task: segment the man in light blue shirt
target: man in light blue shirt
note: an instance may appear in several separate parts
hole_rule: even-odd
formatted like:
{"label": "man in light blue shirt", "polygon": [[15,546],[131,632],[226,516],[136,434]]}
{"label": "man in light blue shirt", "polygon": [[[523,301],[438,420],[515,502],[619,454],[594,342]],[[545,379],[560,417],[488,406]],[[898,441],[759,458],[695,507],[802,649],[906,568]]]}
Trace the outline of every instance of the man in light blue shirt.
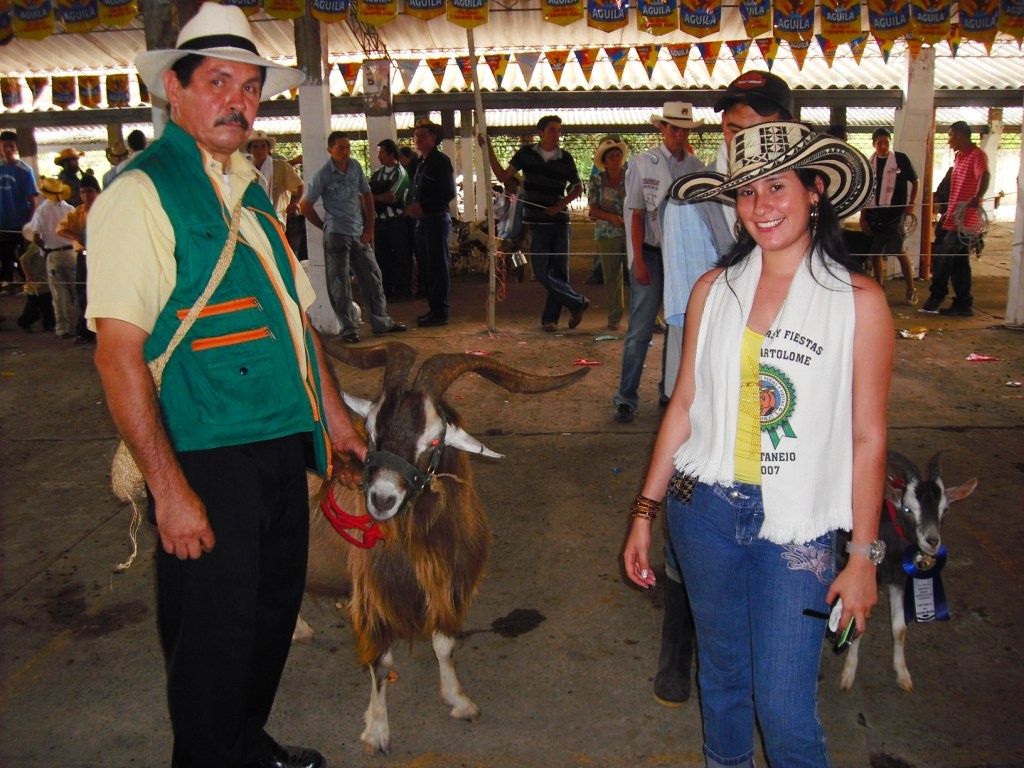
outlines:
{"label": "man in light blue shirt", "polygon": [[[335,131],[328,136],[329,160],[313,177],[306,187],[304,197],[300,204],[302,215],[325,233],[325,269],[329,300],[341,325],[341,339],[349,344],[360,341],[358,330],[359,320],[357,309],[353,303],[349,269],[355,274],[363,297],[369,306],[371,326],[375,335],[405,331],[407,326],[394,320],[388,315],[380,270],[372,248],[375,216],[372,196],[368,182],[359,161],[351,158],[350,140],[343,132]],[[323,221],[313,206],[319,200],[323,201],[324,215]]]}

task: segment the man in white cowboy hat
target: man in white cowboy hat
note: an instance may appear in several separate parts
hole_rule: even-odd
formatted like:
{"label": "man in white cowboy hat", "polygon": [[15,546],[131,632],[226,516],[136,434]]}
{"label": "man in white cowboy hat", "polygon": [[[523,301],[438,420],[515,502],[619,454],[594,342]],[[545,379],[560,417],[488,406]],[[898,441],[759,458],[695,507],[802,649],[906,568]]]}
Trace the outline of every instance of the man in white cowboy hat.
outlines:
{"label": "man in white cowboy hat", "polygon": [[76,260],[72,241],[56,234],[58,226],[65,216],[75,210],[67,201],[71,193],[69,186],[56,177],[41,177],[39,191],[44,199],[37,207],[27,227],[33,235],[33,239],[42,251],[46,266],[46,271],[52,297],[56,321],[55,332],[59,338],[71,338],[76,328],[80,310],[75,290],[76,276]]}
{"label": "man in white cowboy hat", "polygon": [[639,406],[638,390],[646,356],[662,301],[664,269],[662,259],[662,244],[659,214],[671,183],[680,176],[701,170],[705,165],[690,152],[688,141],[690,131],[704,123],[693,118],[692,104],[678,101],[665,102],[662,112],[651,116],[650,122],[659,128],[662,138],[661,145],[633,156],[626,174],[626,198],[624,208],[628,260],[630,271],[630,304],[629,327],[625,338],[619,387],[613,398],[615,420],[623,424],[633,421]]}
{"label": "man in white cowboy hat", "polygon": [[71,189],[69,202],[73,207],[81,204],[79,189],[81,181],[81,172],[79,166],[79,159],[84,155],[73,147],[69,147],[62,150],[55,159],[54,163],[62,168],[57,177]]}
{"label": "man in white cowboy hat", "polygon": [[247,143],[247,150],[253,164],[260,173],[259,180],[260,185],[268,195],[281,223],[286,225],[288,216],[296,214],[303,189],[303,182],[292,165],[282,158],[273,156],[272,153],[276,145],[276,138],[263,131],[252,131]]}
{"label": "man in white cowboy hat", "polygon": [[[136,158],[94,205],[89,218],[89,318],[97,334],[96,362],[114,421],[146,480],[160,543],[155,552],[158,623],[166,663],[168,704],[174,733],[173,766],[315,768],[327,763],[314,749],[282,747],[264,731],[287,656],[304,586],[308,539],[307,467],[329,474],[332,451],[365,457],[365,445],[353,428],[306,311],[315,298],[311,285],[285,244],[276,216],[251,164],[239,150],[247,141],[260,101],[299,84],[303,74],[260,57],[245,15],[236,7],[208,2],[181,28],[175,49],[144,51],[135,64],[154,97],[169,103],[170,119],[161,137]],[[172,347],[158,388],[147,364],[164,354]]]}
{"label": "man in white cowboy hat", "polygon": [[[686,310],[693,284],[735,243],[734,228],[735,214],[732,208],[716,202],[682,205],[670,199],[662,211],[664,283],[663,306],[667,329],[664,350],[662,403],[666,402],[674,390],[681,361]],[[690,679],[693,651],[693,624],[680,567],[670,541],[665,542],[665,610],[658,667],[653,685],[656,700],[666,706],[678,705],[688,699],[691,687]],[[744,128],[765,122],[791,118],[794,109],[792,94],[784,80],[768,72],[747,72],[735,78],[715,104],[715,110],[722,113],[721,123],[723,136],[714,167],[723,173],[728,170],[728,149],[735,134]]]}

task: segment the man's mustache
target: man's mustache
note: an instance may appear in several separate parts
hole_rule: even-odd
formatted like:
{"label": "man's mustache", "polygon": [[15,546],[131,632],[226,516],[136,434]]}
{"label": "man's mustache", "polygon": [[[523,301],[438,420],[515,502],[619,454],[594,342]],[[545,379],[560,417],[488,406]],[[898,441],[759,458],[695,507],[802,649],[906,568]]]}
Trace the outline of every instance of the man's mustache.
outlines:
{"label": "man's mustache", "polygon": [[222,117],[216,119],[215,126],[226,125],[232,123],[236,123],[244,130],[250,130],[250,123],[243,113],[233,111]]}

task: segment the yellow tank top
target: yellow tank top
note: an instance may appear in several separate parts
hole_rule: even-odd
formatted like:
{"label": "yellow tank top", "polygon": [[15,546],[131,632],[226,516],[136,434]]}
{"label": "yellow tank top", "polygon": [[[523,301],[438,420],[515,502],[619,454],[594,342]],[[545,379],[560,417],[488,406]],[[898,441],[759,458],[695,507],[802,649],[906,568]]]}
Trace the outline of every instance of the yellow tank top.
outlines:
{"label": "yellow tank top", "polygon": [[745,327],[740,352],[740,391],[735,449],[735,481],[757,485],[761,484],[760,452],[761,448],[759,370],[760,372],[760,353],[764,336]]}

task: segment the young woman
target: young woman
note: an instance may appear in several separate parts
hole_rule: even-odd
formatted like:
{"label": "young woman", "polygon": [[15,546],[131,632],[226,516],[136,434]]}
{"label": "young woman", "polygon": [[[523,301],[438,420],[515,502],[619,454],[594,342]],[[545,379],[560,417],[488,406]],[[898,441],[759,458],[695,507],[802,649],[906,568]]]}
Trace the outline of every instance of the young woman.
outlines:
{"label": "young woman", "polygon": [[[709,766],[752,766],[755,719],[760,724],[770,764],[787,768],[830,765],[824,735],[817,714],[817,675],[825,623],[804,611],[824,612],[837,597],[842,599],[841,627],[853,620],[861,633],[877,599],[874,558],[886,460],[886,408],[895,334],[883,292],[859,271],[843,247],[838,221],[860,208],[870,190],[871,169],[861,154],[835,137],[817,136],[799,123],[774,122],[737,132],[730,149],[730,176],[706,173],[677,180],[671,194],[685,201],[719,199],[735,203],[742,230],[734,250],[695,286],[689,305],[681,377],[664,418],[643,488],[634,503],[632,526],[623,553],[627,576],[640,587],[655,583],[648,557],[653,519],[668,493],[668,527],[682,566],[696,624],[706,761]],[[849,564],[836,576],[834,542],[837,529],[852,530]]]}

